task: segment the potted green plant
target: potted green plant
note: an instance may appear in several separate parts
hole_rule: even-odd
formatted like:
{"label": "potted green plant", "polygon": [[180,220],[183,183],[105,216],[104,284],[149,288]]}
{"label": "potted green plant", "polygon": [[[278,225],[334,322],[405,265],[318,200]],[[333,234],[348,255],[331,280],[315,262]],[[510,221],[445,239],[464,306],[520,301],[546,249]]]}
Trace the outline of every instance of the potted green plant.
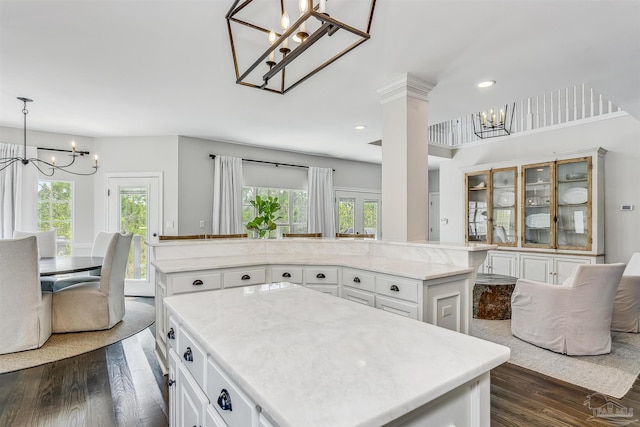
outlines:
{"label": "potted green plant", "polygon": [[277,214],[281,206],[277,197],[268,196],[267,198],[261,198],[260,196],[256,196],[255,200],[250,201],[251,205],[255,208],[257,214],[255,218],[247,224],[246,228],[253,231],[257,231],[260,238],[264,238],[271,231],[277,229],[276,221],[282,217]]}

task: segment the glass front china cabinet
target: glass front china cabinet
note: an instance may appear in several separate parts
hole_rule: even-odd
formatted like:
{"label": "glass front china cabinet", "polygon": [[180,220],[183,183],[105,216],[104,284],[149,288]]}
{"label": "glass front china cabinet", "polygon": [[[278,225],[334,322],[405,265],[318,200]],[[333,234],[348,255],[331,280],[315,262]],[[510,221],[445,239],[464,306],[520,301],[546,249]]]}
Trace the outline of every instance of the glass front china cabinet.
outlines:
{"label": "glass front china cabinet", "polygon": [[591,246],[591,158],[584,158],[564,160],[523,166],[523,226],[522,247],[535,247],[580,250],[589,251]]}
{"label": "glass front china cabinet", "polygon": [[470,173],[466,174],[466,208],[467,230],[466,238],[467,242],[476,242],[489,243],[506,246],[515,246],[517,242],[517,188],[516,184],[517,176],[517,167],[504,168]]}

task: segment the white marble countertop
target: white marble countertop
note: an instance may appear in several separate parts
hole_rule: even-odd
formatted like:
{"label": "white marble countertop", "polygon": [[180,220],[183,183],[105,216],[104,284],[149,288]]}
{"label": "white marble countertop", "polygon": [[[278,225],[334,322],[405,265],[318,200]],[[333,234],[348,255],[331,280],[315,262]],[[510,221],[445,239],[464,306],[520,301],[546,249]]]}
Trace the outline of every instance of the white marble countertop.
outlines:
{"label": "white marble countertop", "polygon": [[379,426],[391,421],[486,372],[508,360],[510,352],[508,348],[469,336],[357,304],[294,285],[280,283],[268,285],[178,295],[165,298],[165,305],[195,337],[224,371],[280,426]]}
{"label": "white marble countertop", "polygon": [[281,254],[255,254],[198,258],[163,260],[153,262],[157,270],[163,273],[172,273],[204,270],[214,268],[224,268],[243,267],[261,265],[326,265],[348,267],[386,274],[396,275],[421,280],[428,280],[473,272],[474,268],[443,264],[396,259],[363,255],[293,254],[279,253]]}

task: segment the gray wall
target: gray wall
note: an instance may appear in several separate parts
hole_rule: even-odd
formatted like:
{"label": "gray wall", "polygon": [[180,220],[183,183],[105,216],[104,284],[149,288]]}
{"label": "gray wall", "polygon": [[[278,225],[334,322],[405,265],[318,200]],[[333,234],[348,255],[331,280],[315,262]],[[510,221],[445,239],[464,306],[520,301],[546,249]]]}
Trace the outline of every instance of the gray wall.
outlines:
{"label": "gray wall", "polygon": [[[381,170],[380,165],[284,151],[261,148],[250,146],[180,136],[178,146],[178,169],[179,173],[178,192],[178,228],[180,234],[199,234],[203,232],[210,233],[213,201],[213,160],[209,158],[209,154],[226,155],[250,159],[310,166],[334,168],[334,186],[360,189],[381,190]],[[248,162],[243,162],[243,179],[245,185],[253,186],[307,189],[307,169],[268,165]],[[205,220],[205,229],[198,228],[200,220]]]}
{"label": "gray wall", "polygon": [[[476,165],[490,165],[497,162],[514,161],[523,162],[556,153],[564,153],[600,147],[608,150],[604,158],[605,182],[605,244],[606,262],[627,262],[633,252],[640,252],[640,192],[638,188],[640,181],[640,122],[629,115],[616,118],[586,122],[583,124],[501,138],[496,138],[489,141],[457,150],[452,160],[443,162],[440,166],[441,192],[441,218],[448,218],[448,225],[441,225],[441,241],[460,242],[465,240],[464,177],[463,169]],[[635,204],[635,210],[622,212],[618,209],[621,204]]]}

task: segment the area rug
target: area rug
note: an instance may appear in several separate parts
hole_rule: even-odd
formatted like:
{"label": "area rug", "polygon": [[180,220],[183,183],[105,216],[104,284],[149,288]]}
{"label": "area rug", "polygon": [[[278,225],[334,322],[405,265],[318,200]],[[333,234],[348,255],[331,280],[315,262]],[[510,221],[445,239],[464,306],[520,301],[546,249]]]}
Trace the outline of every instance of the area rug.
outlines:
{"label": "area rug", "polygon": [[114,343],[133,335],[150,326],[155,320],[155,310],[154,305],[147,302],[142,302],[143,298],[126,298],[125,303],[125,316],[121,322],[109,330],[58,334],[53,334],[42,347],[38,349],[8,354],[0,355],[0,374],[36,366],[79,355]]}
{"label": "area rug", "polygon": [[612,332],[612,350],[610,354],[597,356],[568,356],[549,351],[525,342],[511,335],[511,320],[492,320],[472,319],[472,330],[471,335],[490,341],[507,346],[511,349],[511,357],[509,362],[554,378],[620,399],[629,391],[640,373],[640,334]]}

